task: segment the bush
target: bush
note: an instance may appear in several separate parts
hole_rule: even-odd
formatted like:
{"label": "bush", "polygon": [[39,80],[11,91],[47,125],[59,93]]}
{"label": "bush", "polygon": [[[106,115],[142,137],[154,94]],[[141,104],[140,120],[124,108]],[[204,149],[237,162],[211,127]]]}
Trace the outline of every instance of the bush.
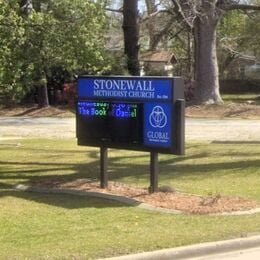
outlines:
{"label": "bush", "polygon": [[76,83],[67,83],[63,85],[63,95],[64,93],[63,97],[65,102],[72,108],[74,107],[76,98]]}

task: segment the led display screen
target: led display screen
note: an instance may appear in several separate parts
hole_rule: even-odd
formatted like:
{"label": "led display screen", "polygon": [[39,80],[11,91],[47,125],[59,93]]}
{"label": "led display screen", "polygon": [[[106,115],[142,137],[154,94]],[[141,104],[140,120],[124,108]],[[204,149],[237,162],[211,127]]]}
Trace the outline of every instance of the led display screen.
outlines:
{"label": "led display screen", "polygon": [[101,101],[78,101],[77,106],[77,137],[81,142],[95,145],[96,144],[134,144],[143,144],[143,105],[140,103],[109,102]]}

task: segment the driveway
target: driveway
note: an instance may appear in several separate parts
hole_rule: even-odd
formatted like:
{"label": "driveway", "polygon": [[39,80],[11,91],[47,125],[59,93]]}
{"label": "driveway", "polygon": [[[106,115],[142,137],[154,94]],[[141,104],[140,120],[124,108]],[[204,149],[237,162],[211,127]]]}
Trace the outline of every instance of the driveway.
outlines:
{"label": "driveway", "polygon": [[[210,141],[241,142],[260,142],[260,120],[240,120],[236,119],[230,120],[197,119],[196,119],[186,118],[186,141]],[[16,117],[0,117],[0,139],[19,138],[33,138],[37,137],[44,138],[75,138],[75,118],[50,118]]]}
{"label": "driveway", "polygon": [[71,138],[75,137],[75,118],[62,118],[44,117],[40,118],[26,117],[0,117],[0,138],[4,139],[15,138],[33,138],[37,137],[44,138]]}
{"label": "driveway", "polygon": [[229,119],[220,120],[206,119],[186,119],[186,140],[211,141],[230,141],[230,142],[234,141],[239,142],[239,141],[248,142],[260,142],[260,120],[251,120]]}

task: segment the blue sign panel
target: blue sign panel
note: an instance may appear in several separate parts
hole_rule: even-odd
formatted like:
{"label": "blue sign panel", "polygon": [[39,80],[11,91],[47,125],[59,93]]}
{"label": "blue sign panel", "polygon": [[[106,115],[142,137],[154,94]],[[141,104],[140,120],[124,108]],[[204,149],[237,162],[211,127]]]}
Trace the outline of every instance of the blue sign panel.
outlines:
{"label": "blue sign panel", "polygon": [[78,78],[77,90],[76,129],[78,144],[83,145],[124,149],[129,149],[154,152],[177,154],[184,154],[184,112],[185,107],[183,99],[183,80],[178,77],[175,78],[163,77],[99,76],[82,76]]}
{"label": "blue sign panel", "polygon": [[145,103],[144,106],[144,145],[151,146],[170,148],[172,144],[171,136],[172,126],[172,107],[170,104],[158,103]]}
{"label": "blue sign panel", "polygon": [[146,78],[127,78],[113,77],[109,78],[97,77],[94,78],[88,77],[84,78],[79,78],[78,83],[78,94],[79,98],[111,99],[138,100],[145,100],[149,101],[158,100],[162,100],[168,101],[172,100],[172,80],[168,79]]}

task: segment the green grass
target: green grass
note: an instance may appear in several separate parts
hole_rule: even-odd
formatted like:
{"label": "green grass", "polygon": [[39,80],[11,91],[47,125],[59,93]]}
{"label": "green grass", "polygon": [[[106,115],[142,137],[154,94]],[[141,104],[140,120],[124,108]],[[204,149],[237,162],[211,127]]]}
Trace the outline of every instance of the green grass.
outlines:
{"label": "green grass", "polygon": [[77,259],[81,258],[85,259],[123,254],[134,252],[139,252],[179,246],[208,241],[237,237],[249,232],[260,231],[260,215],[240,217],[216,217],[194,216],[179,216],[151,213],[118,204],[95,199],[85,198],[73,196],[37,194],[1,191],[0,204],[1,208],[0,221],[1,225],[0,234],[0,259],[36,259],[40,258],[53,259]]}
{"label": "green grass", "polygon": [[[39,194],[19,192],[12,189],[13,185],[20,183],[34,183],[38,181],[53,180],[73,180],[79,178],[87,178],[98,179],[99,150],[95,148],[78,147],[74,140],[8,140],[0,142],[0,259],[64,259],[81,258],[86,259],[153,250],[236,237],[250,233],[260,232],[260,214],[248,216],[220,217],[177,215],[169,215],[149,212],[120,204],[98,199],[68,195]],[[198,194],[219,193],[223,195],[235,195],[260,201],[260,143],[244,143],[192,143],[187,145],[186,156],[180,157],[168,155],[160,155],[160,185],[170,185],[177,189]],[[109,150],[109,170],[110,180],[146,187],[149,185],[149,157],[147,153],[129,151]]]}
{"label": "green grass", "polygon": [[[234,143],[222,142],[224,143],[204,143],[200,144],[192,143],[186,146],[186,156],[160,155],[160,185],[171,185],[172,187],[182,191],[205,195],[209,193],[220,193],[224,195],[240,195],[244,197],[260,200],[260,190],[256,184],[260,182],[260,143],[252,143],[248,142]],[[95,148],[77,146],[75,140],[21,140],[19,141],[12,140],[3,142],[0,146],[0,188],[11,187],[20,183],[32,183],[40,181],[53,180],[61,180],[68,181],[83,178],[99,179],[99,149]],[[144,187],[149,187],[149,154],[140,152],[115,150],[109,150],[109,179],[111,180]]]}
{"label": "green grass", "polygon": [[224,102],[231,103],[245,103],[249,101],[253,101],[255,105],[260,105],[260,93],[248,93],[243,94],[223,94],[222,97],[224,101]]}

